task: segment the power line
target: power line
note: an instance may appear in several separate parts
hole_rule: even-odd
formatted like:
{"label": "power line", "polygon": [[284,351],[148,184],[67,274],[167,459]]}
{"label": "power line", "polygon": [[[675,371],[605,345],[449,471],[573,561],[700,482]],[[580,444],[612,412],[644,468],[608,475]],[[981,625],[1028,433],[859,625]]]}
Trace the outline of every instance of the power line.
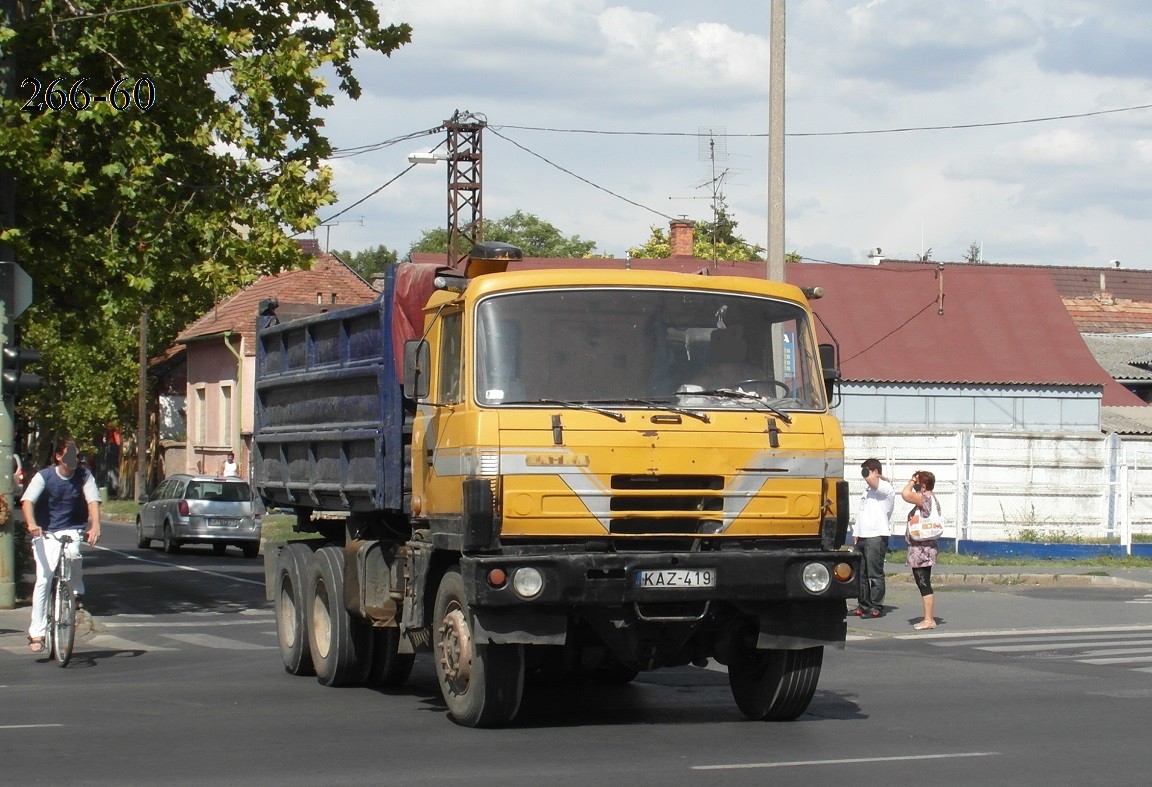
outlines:
{"label": "power line", "polygon": [[410,133],[379,142],[360,146],[345,148],[336,148],[328,158],[332,159],[345,158],[376,151],[402,142],[421,138],[443,132],[446,128],[442,125],[437,127]]}
{"label": "power line", "polygon": [[533,151],[521,144],[501,134],[488,125],[487,130],[518,148],[543,161],[549,165],[594,188],[604,192],[631,205],[648,211],[671,221],[676,220],[674,217],[629,199],[595,183],[553,162],[542,155]]}
{"label": "power line", "polygon": [[[791,137],[818,137],[885,134],[924,131],[957,130],[1029,124],[1081,118],[1142,110],[1152,108],[1152,103],[1133,106],[1077,113],[1012,120],[975,123],[862,130],[815,132],[790,132],[785,135]],[[699,132],[618,131],[509,125],[499,125],[494,128],[560,133],[620,136],[699,137]],[[767,133],[725,133],[716,136],[748,138],[759,138],[768,137]]]}

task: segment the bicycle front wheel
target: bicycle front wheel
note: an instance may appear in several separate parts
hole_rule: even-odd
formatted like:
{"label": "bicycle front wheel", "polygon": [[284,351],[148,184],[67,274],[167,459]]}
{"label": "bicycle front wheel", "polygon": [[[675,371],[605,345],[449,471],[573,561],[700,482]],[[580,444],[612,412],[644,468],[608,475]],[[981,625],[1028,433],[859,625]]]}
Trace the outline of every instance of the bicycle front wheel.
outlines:
{"label": "bicycle front wheel", "polygon": [[73,648],[75,633],[76,600],[69,583],[63,579],[56,583],[53,601],[52,640],[52,654],[56,659],[60,667],[66,666],[70,660]]}

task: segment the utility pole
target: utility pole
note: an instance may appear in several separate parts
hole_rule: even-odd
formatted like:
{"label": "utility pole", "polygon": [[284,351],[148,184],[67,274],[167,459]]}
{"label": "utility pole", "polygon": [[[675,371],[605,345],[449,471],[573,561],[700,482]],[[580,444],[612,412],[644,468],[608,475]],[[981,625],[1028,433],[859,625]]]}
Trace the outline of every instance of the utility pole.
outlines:
{"label": "utility pole", "polygon": [[769,98],[768,237],[766,279],[776,281],[785,281],[784,221],[785,216],[785,0],[771,0]]}

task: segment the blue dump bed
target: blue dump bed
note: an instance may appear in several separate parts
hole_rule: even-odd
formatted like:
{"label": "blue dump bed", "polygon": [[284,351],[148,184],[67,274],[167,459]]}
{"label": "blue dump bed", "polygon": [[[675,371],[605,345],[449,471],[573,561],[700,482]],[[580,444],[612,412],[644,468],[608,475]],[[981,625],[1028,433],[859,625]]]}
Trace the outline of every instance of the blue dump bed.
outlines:
{"label": "blue dump bed", "polygon": [[308,510],[353,511],[400,511],[403,507],[404,441],[403,437],[404,405],[392,338],[395,270],[388,273],[382,295],[375,302],[281,323],[270,308],[262,308],[258,322],[256,364],[254,449],[254,485],[267,505]]}

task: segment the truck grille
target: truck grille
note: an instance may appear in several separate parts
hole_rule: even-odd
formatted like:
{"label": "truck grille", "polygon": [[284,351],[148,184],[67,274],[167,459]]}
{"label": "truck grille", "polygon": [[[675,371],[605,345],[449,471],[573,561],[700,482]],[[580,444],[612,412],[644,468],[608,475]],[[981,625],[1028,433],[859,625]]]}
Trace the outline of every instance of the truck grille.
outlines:
{"label": "truck grille", "polygon": [[724,477],[712,475],[615,475],[611,480],[613,494],[610,503],[612,533],[627,535],[662,534],[694,534],[711,531],[723,517],[724,503],[723,499]]}

